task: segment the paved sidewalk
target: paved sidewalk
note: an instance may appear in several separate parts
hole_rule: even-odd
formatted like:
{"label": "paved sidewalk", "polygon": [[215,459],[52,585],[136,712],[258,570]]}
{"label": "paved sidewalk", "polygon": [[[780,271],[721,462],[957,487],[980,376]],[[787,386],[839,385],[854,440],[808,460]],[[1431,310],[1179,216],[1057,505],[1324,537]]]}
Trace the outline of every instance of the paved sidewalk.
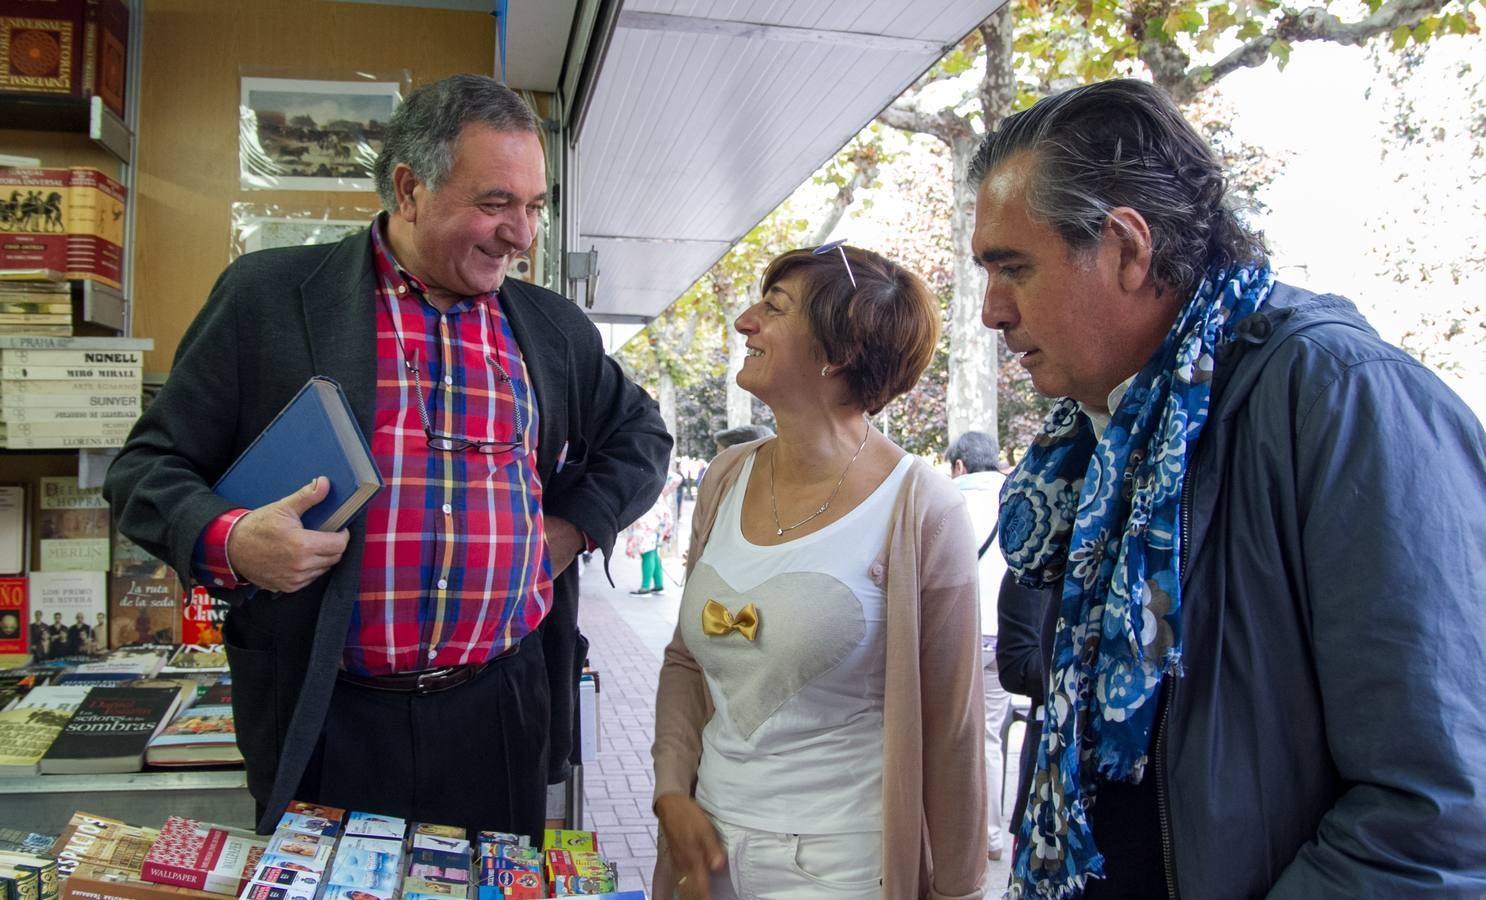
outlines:
{"label": "paved sidewalk", "polygon": [[[581,586],[580,627],[590,641],[589,661],[601,673],[599,758],[584,765],[585,827],[598,832],[602,852],[618,866],[621,890],[645,890],[648,894],[656,855],[656,822],[650,810],[653,781],[649,751],[654,731],[654,697],[662,655],[674,629],[680,598],[682,570],[680,557],[662,556],[667,578],[665,594],[636,596],[627,593],[640,585],[640,561],[624,557],[621,544],[610,564],[615,588],[605,579],[600,556],[585,571]],[[1017,758],[1021,726],[1011,733],[1006,795],[1010,798],[1017,780]],[[992,864],[987,897],[998,897],[1007,877],[1009,859]]]}

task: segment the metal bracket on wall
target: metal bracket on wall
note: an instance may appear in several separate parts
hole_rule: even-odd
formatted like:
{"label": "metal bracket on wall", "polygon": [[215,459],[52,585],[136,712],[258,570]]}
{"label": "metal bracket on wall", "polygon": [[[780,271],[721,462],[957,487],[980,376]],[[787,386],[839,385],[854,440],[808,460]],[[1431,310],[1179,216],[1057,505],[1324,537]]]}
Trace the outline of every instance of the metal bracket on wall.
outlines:
{"label": "metal bracket on wall", "polygon": [[598,250],[594,248],[587,251],[574,251],[566,253],[566,265],[567,275],[570,285],[581,281],[584,285],[583,304],[585,308],[593,308],[597,289],[599,272],[598,265]]}

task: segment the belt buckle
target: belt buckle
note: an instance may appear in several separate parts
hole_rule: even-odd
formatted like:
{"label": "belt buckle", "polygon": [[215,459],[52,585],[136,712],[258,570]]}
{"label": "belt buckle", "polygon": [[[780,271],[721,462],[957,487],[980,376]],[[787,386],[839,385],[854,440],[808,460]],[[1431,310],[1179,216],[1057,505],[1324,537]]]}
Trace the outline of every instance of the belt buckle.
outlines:
{"label": "belt buckle", "polygon": [[444,688],[442,681],[452,674],[457,667],[451,666],[446,666],[421,672],[417,677],[414,683],[413,689],[415,693],[422,694],[435,692]]}

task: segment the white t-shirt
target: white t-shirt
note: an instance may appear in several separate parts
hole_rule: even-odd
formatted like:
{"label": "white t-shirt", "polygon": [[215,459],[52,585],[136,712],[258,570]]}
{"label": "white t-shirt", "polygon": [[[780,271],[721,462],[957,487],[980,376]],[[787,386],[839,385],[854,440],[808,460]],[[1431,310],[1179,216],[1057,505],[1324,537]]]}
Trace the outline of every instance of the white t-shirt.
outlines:
{"label": "white t-shirt", "polygon": [[[704,729],[696,798],[702,808],[720,820],[752,829],[784,833],[827,834],[881,831],[883,701],[885,676],[885,595],[868,572],[886,542],[892,507],[912,460],[906,455],[879,487],[847,515],[816,532],[776,546],[757,546],[743,537],[739,516],[755,457],[749,459],[719,509],[710,537],[685,587],[679,617],[686,646],[701,667],[716,711]],[[736,631],[710,637],[701,630],[702,608],[713,599],[736,617],[749,602],[758,610],[758,630],[752,642]]]}
{"label": "white t-shirt", "polygon": [[[977,551],[997,524],[999,513],[999,493],[1006,479],[1001,473],[994,471],[982,471],[957,477],[953,481],[961,491],[970,515]],[[997,635],[997,605],[1002,578],[1007,568],[1000,546],[999,535],[978,561],[978,592],[982,635]]]}

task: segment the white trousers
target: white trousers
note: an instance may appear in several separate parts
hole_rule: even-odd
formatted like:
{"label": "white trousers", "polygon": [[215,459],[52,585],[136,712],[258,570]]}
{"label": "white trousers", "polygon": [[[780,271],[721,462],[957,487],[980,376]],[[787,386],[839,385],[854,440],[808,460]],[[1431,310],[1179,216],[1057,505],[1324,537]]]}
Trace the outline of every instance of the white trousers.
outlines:
{"label": "white trousers", "polygon": [[1009,845],[1004,836],[1002,745],[1000,731],[1011,706],[1011,696],[1000,685],[995,658],[995,636],[984,636],[982,657],[984,670],[985,736],[984,744],[987,798],[987,849],[1005,851]]}
{"label": "white trousers", "polygon": [[881,861],[881,832],[822,835],[799,835],[757,831],[712,819],[728,859],[725,868],[711,877],[710,886],[712,900],[882,900]]}

